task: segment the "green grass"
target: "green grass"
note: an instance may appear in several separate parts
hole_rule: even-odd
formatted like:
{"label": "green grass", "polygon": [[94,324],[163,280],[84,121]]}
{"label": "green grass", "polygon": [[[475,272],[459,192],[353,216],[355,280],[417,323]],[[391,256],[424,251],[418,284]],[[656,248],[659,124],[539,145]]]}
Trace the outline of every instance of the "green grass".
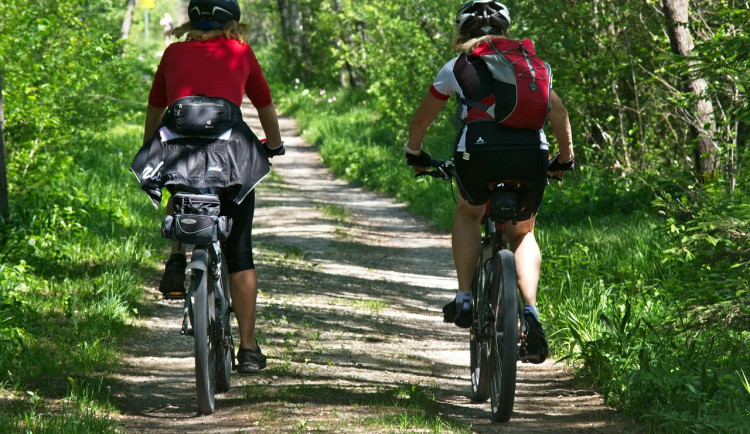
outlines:
{"label": "green grass", "polygon": [[109,388],[104,387],[102,380],[95,384],[90,384],[86,381],[79,383],[69,377],[70,391],[65,398],[53,403],[32,391],[26,392],[24,397],[14,402],[11,406],[14,411],[4,412],[0,417],[0,432],[39,432],[62,433],[97,432],[116,432],[117,424],[110,419],[115,409],[110,407],[106,399],[102,401],[101,396],[109,394]]}
{"label": "green grass", "polygon": [[68,173],[63,180],[32,172],[22,181],[11,177],[13,207],[10,221],[3,224],[2,241],[4,246],[0,271],[0,369],[5,374],[4,391],[11,397],[0,410],[3,426],[29,432],[112,432],[116,425],[110,418],[109,394],[105,378],[117,361],[117,342],[128,330],[137,313],[136,306],[143,296],[143,282],[155,272],[157,253],[163,249],[158,238],[159,214],[144,193],[140,192],[128,166],[140,139],[141,129],[128,120],[106,132],[81,134],[71,148],[72,158],[64,160],[56,169]]}
{"label": "green grass", "polygon": [[315,207],[321,209],[325,217],[331,218],[340,222],[351,222],[352,217],[348,210],[342,207],[335,205],[328,205],[321,207]]}

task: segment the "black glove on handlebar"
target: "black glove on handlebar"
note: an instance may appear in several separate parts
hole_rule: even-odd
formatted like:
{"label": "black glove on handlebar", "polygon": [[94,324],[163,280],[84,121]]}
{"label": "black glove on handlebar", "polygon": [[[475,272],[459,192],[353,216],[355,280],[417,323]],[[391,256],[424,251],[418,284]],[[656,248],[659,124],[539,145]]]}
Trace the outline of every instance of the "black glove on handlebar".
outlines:
{"label": "black glove on handlebar", "polygon": [[273,158],[275,156],[281,155],[285,155],[285,149],[284,144],[282,141],[281,145],[275,148],[270,148],[267,143],[264,140],[263,145],[267,155],[269,158]]}
{"label": "black glove on handlebar", "polygon": [[566,162],[562,163],[558,162],[559,153],[549,160],[548,167],[548,171],[552,172],[563,171],[567,171],[574,170],[575,166],[575,157]]}
{"label": "black glove on handlebar", "polygon": [[430,154],[424,151],[420,151],[422,152],[417,156],[405,152],[406,159],[409,166],[427,167],[433,167],[432,160]]}

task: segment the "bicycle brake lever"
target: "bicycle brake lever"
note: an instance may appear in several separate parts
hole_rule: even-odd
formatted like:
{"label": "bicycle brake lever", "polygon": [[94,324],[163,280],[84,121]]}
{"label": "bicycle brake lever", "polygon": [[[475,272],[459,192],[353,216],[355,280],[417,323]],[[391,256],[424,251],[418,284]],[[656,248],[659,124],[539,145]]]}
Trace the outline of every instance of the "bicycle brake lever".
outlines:
{"label": "bicycle brake lever", "polygon": [[444,167],[440,166],[438,169],[442,175],[441,176],[443,180],[450,180],[450,175],[446,170]]}

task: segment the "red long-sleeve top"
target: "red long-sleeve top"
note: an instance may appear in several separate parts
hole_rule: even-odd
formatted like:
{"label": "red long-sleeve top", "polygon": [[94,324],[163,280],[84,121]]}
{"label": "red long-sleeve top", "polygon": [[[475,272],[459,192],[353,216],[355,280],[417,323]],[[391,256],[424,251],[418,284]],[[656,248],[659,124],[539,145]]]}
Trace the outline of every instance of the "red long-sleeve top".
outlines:
{"label": "red long-sleeve top", "polygon": [[241,43],[237,40],[220,37],[203,42],[197,41],[178,42],[169,45],[166,49],[159,65],[150,91],[148,103],[154,107],[167,107],[184,96],[201,95],[225,98],[240,106],[245,93],[256,108],[263,108],[272,102],[270,90],[256,57],[250,45]]}

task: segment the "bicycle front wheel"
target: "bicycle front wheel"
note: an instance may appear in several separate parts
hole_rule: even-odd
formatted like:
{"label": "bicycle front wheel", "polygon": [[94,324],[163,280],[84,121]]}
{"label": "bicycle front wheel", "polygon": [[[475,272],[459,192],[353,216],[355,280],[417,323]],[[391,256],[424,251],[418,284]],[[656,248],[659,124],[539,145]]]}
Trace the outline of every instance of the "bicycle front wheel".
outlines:
{"label": "bicycle front wheel", "polygon": [[494,304],[495,316],[494,331],[490,346],[490,395],[493,422],[506,422],[511,419],[514,403],[518,349],[517,344],[519,319],[517,277],[513,253],[505,249],[498,252],[495,258],[491,287],[491,298]]}
{"label": "bicycle front wheel", "polygon": [[201,414],[210,414],[214,413],[215,391],[215,378],[216,351],[212,337],[212,333],[215,328],[215,308],[214,287],[212,279],[208,278],[211,263],[210,256],[206,250],[200,249],[195,249],[192,255],[193,259],[189,268],[192,268],[191,293],[193,300],[193,319],[196,389],[198,409]]}
{"label": "bicycle front wheel", "polygon": [[488,285],[492,264],[492,249],[490,240],[483,240],[479,263],[476,268],[472,284],[472,291],[474,298],[474,317],[470,332],[470,365],[472,388],[472,400],[476,402],[484,402],[490,397],[490,371],[488,362],[489,346],[487,336],[491,330],[490,325],[494,324],[494,320],[491,316],[492,310],[489,302]]}

